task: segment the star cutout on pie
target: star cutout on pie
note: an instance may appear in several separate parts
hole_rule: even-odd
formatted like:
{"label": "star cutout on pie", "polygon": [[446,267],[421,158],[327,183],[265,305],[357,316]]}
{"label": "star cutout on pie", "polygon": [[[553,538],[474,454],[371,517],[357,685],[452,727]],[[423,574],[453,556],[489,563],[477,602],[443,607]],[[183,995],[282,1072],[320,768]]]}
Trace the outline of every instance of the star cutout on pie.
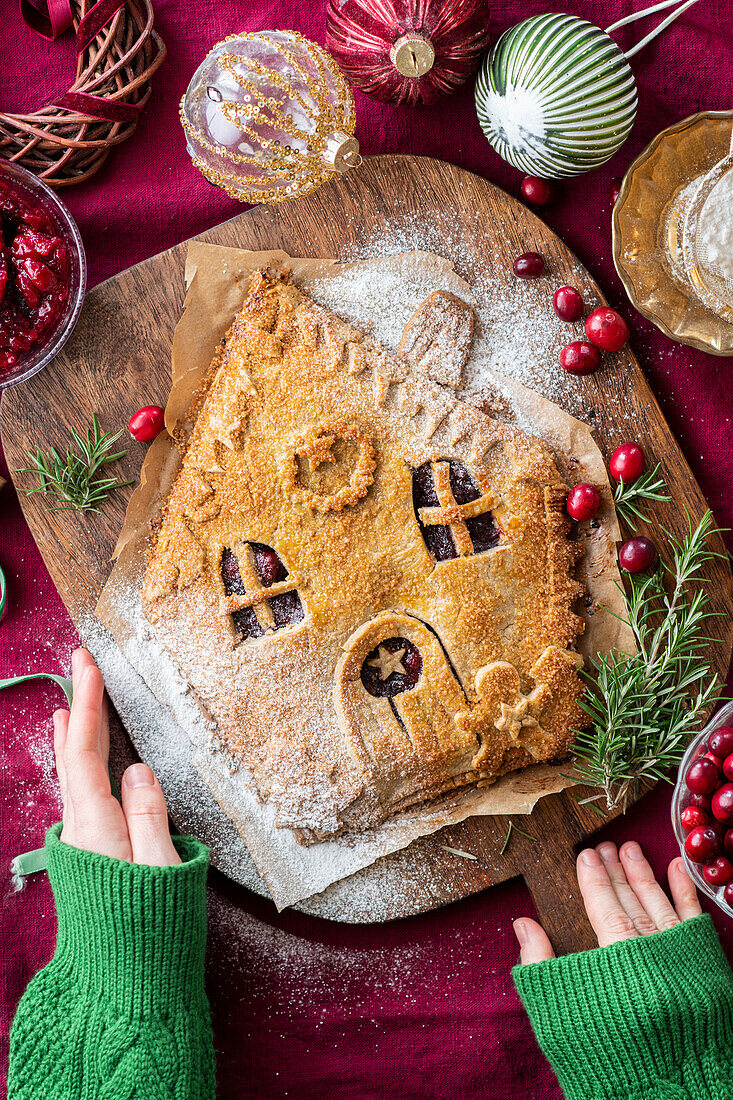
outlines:
{"label": "star cutout on pie", "polygon": [[332,452],[332,448],[335,440],[335,434],[328,434],[314,437],[304,446],[297,453],[303,457],[307,457],[310,463],[312,469],[316,469],[320,466],[326,463],[335,463],[336,459]]}
{"label": "star cutout on pie", "polygon": [[512,706],[502,701],[500,709],[502,713],[495,723],[497,729],[507,731],[514,741],[519,738],[522,727],[538,726],[537,717],[527,713],[533,700],[528,697],[521,697],[519,702]]}
{"label": "star cutout on pie", "polygon": [[395,673],[404,675],[407,672],[402,663],[402,659],[406,651],[404,647],[393,653],[388,651],[384,646],[380,645],[378,649],[378,656],[368,662],[370,666],[378,668],[381,679],[386,680]]}

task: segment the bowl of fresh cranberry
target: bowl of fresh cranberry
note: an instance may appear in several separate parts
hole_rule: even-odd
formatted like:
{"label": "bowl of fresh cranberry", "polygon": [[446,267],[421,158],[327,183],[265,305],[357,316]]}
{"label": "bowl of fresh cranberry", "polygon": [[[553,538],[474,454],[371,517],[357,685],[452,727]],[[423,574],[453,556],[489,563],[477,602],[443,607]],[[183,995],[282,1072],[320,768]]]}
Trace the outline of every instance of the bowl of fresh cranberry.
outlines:
{"label": "bowl of fresh cranberry", "polygon": [[690,744],[681,762],[672,802],[672,822],[686,867],[698,888],[711,899],[728,915],[733,917],[733,702],[720,709],[708,725]]}
{"label": "bowl of fresh cranberry", "polygon": [[86,260],[80,233],[68,209],[42,180],[16,164],[0,159],[0,389],[16,384],[34,375],[50,362],[66,342],[79,316],[86,286]]}

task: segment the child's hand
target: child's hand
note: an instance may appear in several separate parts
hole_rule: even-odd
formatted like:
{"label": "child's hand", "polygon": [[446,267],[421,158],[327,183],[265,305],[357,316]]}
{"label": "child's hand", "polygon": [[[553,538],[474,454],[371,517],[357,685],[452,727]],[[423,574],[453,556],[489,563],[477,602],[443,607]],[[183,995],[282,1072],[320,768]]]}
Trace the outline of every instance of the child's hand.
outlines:
{"label": "child's hand", "polygon": [[134,764],[125,771],[122,781],[122,805],[112,796],[107,766],[109,747],[108,715],[103,679],[88,651],[80,648],[72,656],[74,696],[71,711],[59,710],[54,713],[54,745],[63,806],[63,825],[61,840],[71,846],[132,862],[160,866],[182,862],[170,839],[165,801],[159,782],[145,763]]}
{"label": "child's hand", "polygon": [[[578,882],[589,919],[601,947],[623,940],[664,930],[701,913],[696,890],[679,856],[671,862],[668,869],[668,878],[672,899],[671,903],[655,879],[653,871],[636,842],[626,842],[618,852],[613,842],[603,842],[595,849],[586,849],[579,854],[577,862]],[[514,929],[520,944],[522,964],[544,961],[555,956],[548,937],[540,925],[532,919],[522,918],[514,922]]]}

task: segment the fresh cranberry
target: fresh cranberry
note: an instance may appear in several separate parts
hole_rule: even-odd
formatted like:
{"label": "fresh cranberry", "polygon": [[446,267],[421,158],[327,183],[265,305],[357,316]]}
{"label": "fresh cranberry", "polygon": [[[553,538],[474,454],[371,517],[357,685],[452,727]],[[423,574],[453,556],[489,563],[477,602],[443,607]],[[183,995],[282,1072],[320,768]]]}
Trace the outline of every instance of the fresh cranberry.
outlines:
{"label": "fresh cranberry", "polygon": [[733,909],[733,883],[726,885],[723,894],[725,900],[728,905]]}
{"label": "fresh cranberry", "polygon": [[133,438],[140,442],[149,442],[155,439],[164,428],[165,418],[164,410],[160,406],[150,405],[141,408],[132,415],[128,423],[128,428]]}
{"label": "fresh cranberry", "polygon": [[577,289],[566,284],[555,291],[553,297],[553,308],[560,319],[569,323],[579,320],[582,315],[584,307],[583,297]]}
{"label": "fresh cranberry", "polygon": [[648,571],[657,563],[657,551],[651,540],[643,536],[638,536],[623,542],[619,549],[618,560],[620,566],[626,573],[635,574]]}
{"label": "fresh cranberry", "polygon": [[707,813],[703,810],[688,805],[682,812],[680,816],[680,820],[683,828],[688,832],[694,828],[710,824],[710,819]]}
{"label": "fresh cranberry", "polygon": [[635,482],[646,468],[646,459],[642,449],[637,442],[627,442],[617,447],[612,454],[609,465],[610,472],[616,481],[623,481],[626,485]]}
{"label": "fresh cranberry", "polygon": [[724,835],[723,844],[725,852],[729,856],[733,856],[733,829],[727,829]]}
{"label": "fresh cranberry", "polygon": [[733,753],[733,728],[729,727],[720,727],[709,737],[709,750],[723,760]]}
{"label": "fresh cranberry", "polygon": [[577,521],[587,521],[595,516],[600,506],[600,493],[596,486],[586,483],[581,483],[574,486],[570,491],[566,500],[566,509],[571,518]]}
{"label": "fresh cranberry", "polygon": [[728,780],[733,781],[733,754],[726,757],[722,764],[722,771],[724,775]]}
{"label": "fresh cranberry", "polygon": [[601,359],[600,352],[593,344],[583,341],[575,341],[562,348],[559,357],[559,361],[564,370],[570,373],[578,375],[589,375],[599,368]]}
{"label": "fresh cranberry", "polygon": [[702,876],[708,884],[714,887],[721,887],[729,883],[733,880],[733,864],[729,859],[724,856],[720,856],[711,863],[704,865],[702,869]]}
{"label": "fresh cranberry", "polygon": [[543,257],[535,252],[528,252],[521,255],[514,261],[513,268],[514,274],[518,277],[524,279],[532,279],[540,277],[543,273],[545,269],[545,263]]}
{"label": "fresh cranberry", "polygon": [[622,177],[616,176],[611,179],[609,187],[609,194],[612,206],[616,205],[623,181]]}
{"label": "fresh cranberry", "polygon": [[607,306],[602,306],[591,312],[586,319],[584,327],[587,338],[595,345],[603,350],[613,352],[620,350],[629,339],[629,330],[625,321],[618,312]]}
{"label": "fresh cranberry", "polygon": [[706,863],[718,857],[721,852],[721,841],[711,826],[699,826],[690,831],[684,843],[685,852],[694,863]]}
{"label": "fresh cranberry", "polygon": [[701,754],[699,758],[709,760],[716,768],[720,777],[722,769],[722,762],[716,755],[709,751],[708,751]]}
{"label": "fresh cranberry", "polygon": [[707,811],[711,811],[711,799],[709,795],[701,794],[693,791],[688,798],[688,805],[697,808]]}
{"label": "fresh cranberry", "polygon": [[688,770],[685,779],[688,789],[694,793],[708,795],[715,791],[719,781],[719,773],[717,767],[704,757],[693,763]]}
{"label": "fresh cranberry", "polygon": [[733,783],[726,783],[713,793],[711,805],[712,812],[717,821],[726,826],[733,826]]}
{"label": "fresh cranberry", "polygon": [[554,188],[550,182],[539,177],[533,176],[528,176],[522,181],[521,188],[522,197],[531,204],[539,206],[545,206],[552,202],[554,197]]}

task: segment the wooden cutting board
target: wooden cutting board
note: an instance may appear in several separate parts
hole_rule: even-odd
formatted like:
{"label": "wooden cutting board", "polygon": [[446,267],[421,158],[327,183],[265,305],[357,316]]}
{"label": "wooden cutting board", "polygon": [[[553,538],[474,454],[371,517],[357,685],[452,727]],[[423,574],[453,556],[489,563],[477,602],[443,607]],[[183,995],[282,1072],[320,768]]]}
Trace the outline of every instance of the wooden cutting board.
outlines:
{"label": "wooden cutting board", "polygon": [[[495,274],[510,279],[513,258],[530,249],[545,256],[554,286],[568,281],[603,300],[596,285],[561,241],[526,208],[488,182],[446,163],[422,157],[379,156],[366,159],[362,166],[326,184],[308,198],[276,207],[259,206],[200,236],[200,241],[255,250],[282,248],[293,256],[358,257],[369,240],[400,219],[435,227],[448,213],[453,229],[440,249],[470,283],[488,256]],[[169,367],[173,332],[183,306],[186,242],[114,277],[89,292],[77,328],[62,354],[34,379],[5,393],[2,405],[2,437],[10,469],[23,466],[27,446],[65,447],[69,425],[84,426],[97,411],[105,429],[117,429],[139,405],[165,404],[170,385]],[[353,904],[347,920],[370,920],[364,896],[376,889],[390,900],[385,916],[397,917],[432,909],[516,876],[524,876],[540,916],[558,951],[576,950],[594,943],[577,895],[573,852],[599,825],[599,818],[567,792],[540,800],[528,826],[536,841],[514,832],[504,854],[499,854],[509,827],[507,818],[474,818],[417,842],[417,849],[395,854],[346,881]],[[707,504],[629,348],[615,356],[615,366],[580,381],[586,412],[605,455],[624,439],[638,439],[650,455],[660,456],[674,502],[660,513],[660,520],[676,535],[683,535],[685,508],[697,521]],[[110,569],[110,559],[131,489],[114,492],[101,514],[49,513],[40,495],[20,495],[25,516],[53,579],[75,623],[91,614]],[[712,562],[707,570],[714,609],[722,616],[710,621],[710,631],[721,642],[711,650],[713,663],[722,677],[727,673],[733,641],[733,597],[728,558]],[[146,448],[133,442],[118,468],[122,477],[136,480]],[[445,852],[445,844],[480,856],[473,862]],[[303,905],[307,912],[334,915],[316,899]],[[546,348],[547,371],[556,371],[557,348]],[[31,487],[27,475],[18,475],[19,486]],[[460,238],[460,255],[450,253]]]}

